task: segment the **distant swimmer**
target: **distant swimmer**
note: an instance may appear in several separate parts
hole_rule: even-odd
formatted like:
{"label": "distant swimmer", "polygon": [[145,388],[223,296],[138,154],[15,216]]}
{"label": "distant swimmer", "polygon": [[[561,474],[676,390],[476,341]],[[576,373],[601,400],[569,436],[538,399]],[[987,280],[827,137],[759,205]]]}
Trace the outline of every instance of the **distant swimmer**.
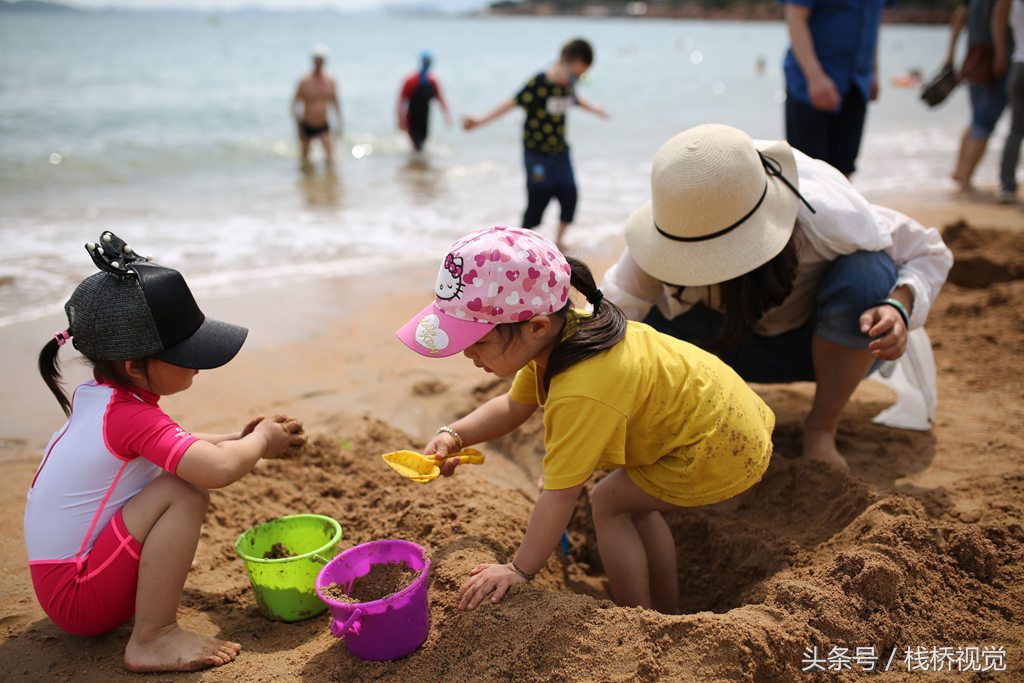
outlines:
{"label": "distant swimmer", "polygon": [[447,104],[442,94],[438,80],[429,71],[434,58],[430,52],[424,51],[420,57],[420,67],[418,71],[410,75],[403,83],[397,106],[398,127],[409,135],[414,148],[417,152],[421,151],[428,136],[428,131],[431,100],[436,98],[443,112],[447,125],[451,126],[451,115]]}
{"label": "distant swimmer", "polygon": [[292,112],[296,121],[298,134],[301,145],[302,163],[304,168],[308,167],[311,141],[319,138],[324,149],[328,168],[333,164],[333,149],[330,123],[328,113],[329,108],[333,107],[339,134],[341,129],[341,111],[334,79],[325,72],[324,65],[329,51],[323,44],[315,44],[312,49],[313,71],[303,77],[299,83],[292,102]]}

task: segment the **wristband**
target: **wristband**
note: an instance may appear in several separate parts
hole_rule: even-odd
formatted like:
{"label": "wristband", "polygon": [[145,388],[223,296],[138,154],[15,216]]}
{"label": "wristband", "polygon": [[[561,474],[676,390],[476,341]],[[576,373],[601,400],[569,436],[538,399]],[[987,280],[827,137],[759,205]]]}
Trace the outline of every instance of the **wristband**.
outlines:
{"label": "wristband", "polygon": [[894,298],[885,298],[876,303],[876,306],[888,305],[896,309],[903,320],[905,326],[909,331],[909,316],[908,312],[903,304]]}
{"label": "wristband", "polygon": [[523,570],[519,567],[518,567],[514,561],[510,561],[509,565],[511,569],[527,582],[531,582],[535,575],[528,574]]}
{"label": "wristband", "polygon": [[464,443],[462,437],[454,430],[450,426],[444,425],[439,427],[436,434],[445,433],[449,434],[456,440],[459,452],[464,449]]}

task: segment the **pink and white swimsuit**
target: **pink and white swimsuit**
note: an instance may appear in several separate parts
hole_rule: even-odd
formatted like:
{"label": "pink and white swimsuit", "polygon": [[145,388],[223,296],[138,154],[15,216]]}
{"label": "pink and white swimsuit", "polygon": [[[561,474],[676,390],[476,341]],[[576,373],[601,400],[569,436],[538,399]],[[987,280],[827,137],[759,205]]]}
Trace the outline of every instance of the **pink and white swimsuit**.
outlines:
{"label": "pink and white swimsuit", "polygon": [[45,612],[58,626],[75,635],[98,635],[111,630],[133,616],[141,544],[125,529],[120,509],[164,470],[174,474],[181,458],[197,438],[182,429],[158,407],[159,395],[136,389],[131,390],[97,379],[78,386],[72,401],[72,413],[63,429],[53,436],[28,493],[24,521],[24,534],[35,592]]}

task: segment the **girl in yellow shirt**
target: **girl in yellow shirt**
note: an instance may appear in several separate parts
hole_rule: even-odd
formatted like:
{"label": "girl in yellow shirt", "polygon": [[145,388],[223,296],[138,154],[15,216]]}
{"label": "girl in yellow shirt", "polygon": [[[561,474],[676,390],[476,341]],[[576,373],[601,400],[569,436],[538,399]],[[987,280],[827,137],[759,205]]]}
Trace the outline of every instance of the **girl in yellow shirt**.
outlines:
{"label": "girl in yellow shirt", "polygon": [[[499,437],[517,428],[542,405],[545,429],[544,489],[534,510],[524,540],[510,563],[478,565],[460,591],[460,608],[473,609],[489,595],[497,603],[512,584],[532,579],[558,544],[582,487],[596,469],[614,470],[595,486],[591,499],[600,554],[617,604],[674,613],[679,609],[675,543],[661,512],[724,501],[746,490],[760,479],[769,462],[774,414],[735,372],[713,355],[638,323],[627,322],[620,310],[604,299],[585,263],[564,257],[549,240],[529,230],[496,227],[471,233],[453,244],[435,281],[435,300],[397,332],[403,343],[423,355],[442,357],[462,352],[480,368],[501,377],[516,375],[510,391],[485,403],[469,415],[441,428],[425,449],[440,459],[466,446]],[[580,315],[568,300],[571,286],[584,295],[595,311]],[[451,475],[457,460],[444,460],[442,472]]]}

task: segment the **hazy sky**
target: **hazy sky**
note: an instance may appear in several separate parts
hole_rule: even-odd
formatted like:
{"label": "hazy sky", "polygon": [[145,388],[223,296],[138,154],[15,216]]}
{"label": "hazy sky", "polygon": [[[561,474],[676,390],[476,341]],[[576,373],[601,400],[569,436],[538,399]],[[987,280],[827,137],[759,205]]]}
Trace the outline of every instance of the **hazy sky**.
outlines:
{"label": "hazy sky", "polygon": [[58,2],[83,8],[119,8],[142,9],[165,8],[207,10],[228,10],[249,7],[256,7],[270,9],[313,9],[322,8],[346,11],[360,11],[407,6],[429,6],[452,12],[478,8],[487,4],[487,0],[54,0]]}

